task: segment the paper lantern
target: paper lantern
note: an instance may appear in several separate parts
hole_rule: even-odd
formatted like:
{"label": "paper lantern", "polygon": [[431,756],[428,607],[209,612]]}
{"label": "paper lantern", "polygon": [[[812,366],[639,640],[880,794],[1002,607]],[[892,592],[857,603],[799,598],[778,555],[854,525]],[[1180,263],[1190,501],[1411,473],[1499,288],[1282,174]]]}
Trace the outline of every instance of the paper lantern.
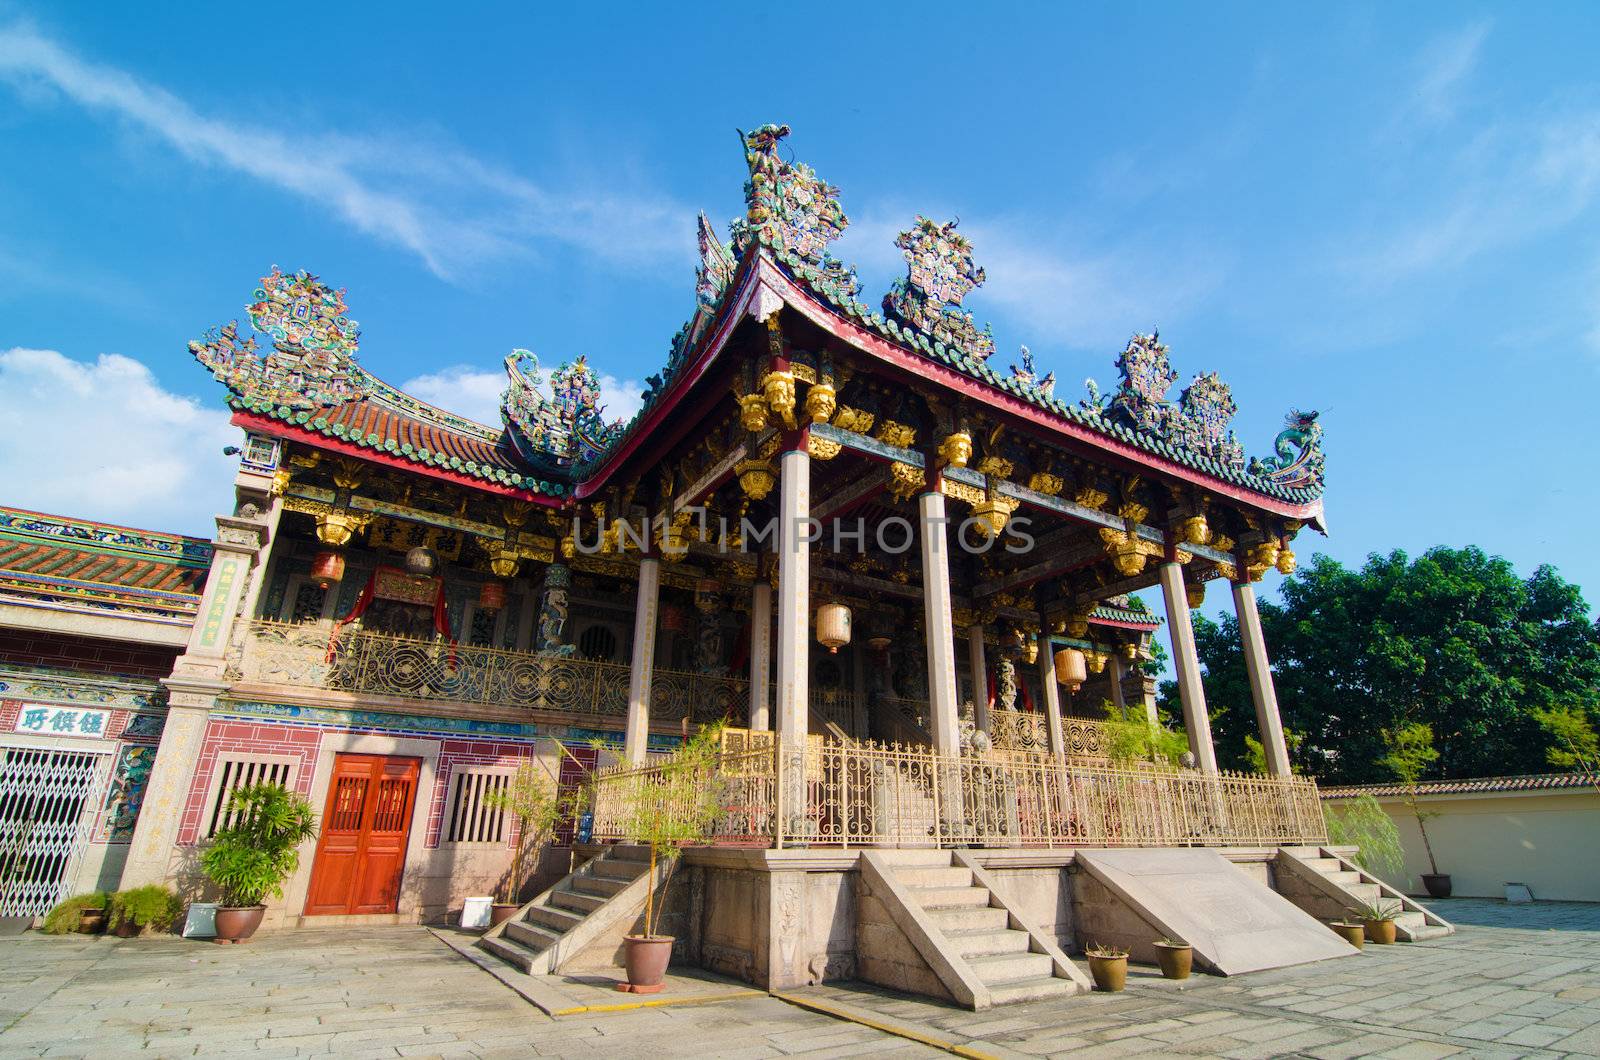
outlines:
{"label": "paper lantern", "polygon": [[426,546],[417,546],[407,552],[404,561],[405,570],[414,575],[431,576],[437,572],[439,563],[437,553],[432,549]]}
{"label": "paper lantern", "polygon": [[1087,661],[1083,652],[1075,648],[1063,648],[1055,653],[1054,657],[1057,681],[1075,693],[1087,679]]}
{"label": "paper lantern", "polygon": [[342,552],[331,550],[323,550],[314,557],[311,569],[311,575],[321,589],[327,590],[332,584],[341,581],[345,570],[345,558]]}
{"label": "paper lantern", "polygon": [[851,612],[847,606],[836,603],[829,603],[821,606],[817,613],[817,641],[827,647],[831,653],[836,653],[839,647],[851,643]]}
{"label": "paper lantern", "polygon": [[481,586],[478,605],[481,610],[490,611],[497,611],[505,606],[507,599],[507,592],[505,584],[499,581],[487,581]]}

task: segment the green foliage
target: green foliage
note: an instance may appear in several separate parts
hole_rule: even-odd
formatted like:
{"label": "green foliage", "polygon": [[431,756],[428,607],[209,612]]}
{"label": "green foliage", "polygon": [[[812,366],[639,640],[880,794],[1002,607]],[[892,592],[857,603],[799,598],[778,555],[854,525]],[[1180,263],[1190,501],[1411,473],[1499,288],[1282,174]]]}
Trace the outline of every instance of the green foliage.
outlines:
{"label": "green foliage", "polygon": [[81,912],[85,910],[106,910],[110,897],[104,892],[97,891],[72,896],[62,901],[52,908],[46,916],[42,929],[45,933],[55,935],[72,933],[78,930]]}
{"label": "green foliage", "polygon": [[1323,810],[1331,846],[1353,845],[1359,848],[1354,858],[1355,862],[1368,872],[1383,879],[1397,879],[1404,871],[1404,853],[1396,824],[1373,796],[1364,794],[1348,800],[1338,800],[1345,805],[1336,810],[1333,802],[1324,801]]}
{"label": "green foliage", "polygon": [[1098,943],[1092,943],[1084,950],[1087,956],[1105,959],[1125,958],[1129,956],[1129,952],[1126,948]]}
{"label": "green foliage", "polygon": [[1107,718],[1103,726],[1104,747],[1107,759],[1121,766],[1136,762],[1151,762],[1172,765],[1189,749],[1186,736],[1160,725],[1150,725],[1141,708],[1131,708],[1126,712],[1120,711],[1108,700],[1102,704]]}
{"label": "green foliage", "polygon": [[108,926],[114,930],[130,923],[138,927],[160,932],[168,930],[183,908],[182,899],[172,890],[158,883],[113,893],[109,900]]}
{"label": "green foliage", "polygon": [[[1260,601],[1259,608],[1284,724],[1305,737],[1292,758],[1323,784],[1377,783],[1392,779],[1383,732],[1409,722],[1431,726],[1438,759],[1425,767],[1419,780],[1544,772],[1554,765],[1548,753],[1565,749],[1559,733],[1540,721],[1539,712],[1562,708],[1600,729],[1600,628],[1591,622],[1581,592],[1547,565],[1522,580],[1507,561],[1474,548],[1439,548],[1412,559],[1402,552],[1371,556],[1359,571],[1321,555],[1280,584],[1281,601]],[[1227,769],[1247,763],[1245,737],[1258,730],[1235,622],[1230,615],[1219,624],[1197,614],[1194,623],[1219,761]],[[1167,704],[1175,700],[1170,684],[1163,686]]]}
{"label": "green foliage", "polygon": [[666,860],[669,866],[658,897],[655,891],[647,891],[645,909],[645,934],[656,936],[664,896],[684,847],[707,843],[722,809],[724,784],[717,777],[722,725],[704,726],[679,750],[648,772],[643,781],[630,787],[621,822],[625,836],[650,847],[650,873],[654,876],[657,860]]}
{"label": "green foliage", "polygon": [[[1263,775],[1268,773],[1265,750],[1261,742],[1255,735],[1246,734],[1244,740],[1246,748],[1245,761],[1251,771]],[[1286,746],[1290,759],[1291,773],[1299,775],[1302,771],[1295,761],[1304,735],[1286,729],[1284,733]]]}
{"label": "green foliage", "polygon": [[1600,739],[1589,717],[1579,709],[1564,704],[1532,712],[1536,720],[1552,742],[1545,752],[1548,763],[1559,770],[1584,772],[1592,777],[1600,770]]}
{"label": "green foliage", "polygon": [[522,763],[503,789],[487,792],[482,799],[489,808],[506,812],[519,823],[518,842],[513,854],[513,864],[502,896],[505,903],[516,903],[525,882],[525,867],[528,855],[534,853],[548,841],[556,824],[565,812],[568,802],[560,797],[555,781],[538,761],[531,759]]}
{"label": "green foliage", "polygon": [[299,845],[317,835],[316,814],[307,800],[278,784],[262,783],[236,789],[231,795],[225,812],[230,823],[216,833],[211,846],[201,855],[201,867],[222,892],[223,907],[248,907],[258,905],[269,895],[282,897],[282,885],[299,865]]}
{"label": "green foliage", "polygon": [[1406,721],[1391,729],[1382,730],[1383,741],[1389,751],[1379,759],[1380,764],[1391,770],[1396,778],[1409,787],[1414,787],[1426,771],[1440,756],[1435,748],[1432,727],[1426,723]]}
{"label": "green foliage", "polygon": [[1378,921],[1391,920],[1398,916],[1404,907],[1398,900],[1380,897],[1369,903],[1360,903],[1347,911],[1366,921]]}

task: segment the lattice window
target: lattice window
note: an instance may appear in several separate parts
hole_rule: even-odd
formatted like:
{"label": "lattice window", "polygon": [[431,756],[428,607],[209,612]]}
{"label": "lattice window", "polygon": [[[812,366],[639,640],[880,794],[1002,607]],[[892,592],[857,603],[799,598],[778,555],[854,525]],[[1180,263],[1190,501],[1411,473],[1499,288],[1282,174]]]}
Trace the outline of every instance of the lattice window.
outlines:
{"label": "lattice window", "polygon": [[584,630],[578,639],[578,654],[584,658],[601,661],[611,661],[617,647],[617,637],[608,627],[596,625]]}
{"label": "lattice window", "polygon": [[318,621],[322,617],[327,597],[327,591],[311,581],[303,581],[296,587],[287,620],[292,622],[299,623]]}
{"label": "lattice window", "polygon": [[485,796],[491,793],[503,793],[510,783],[511,774],[503,769],[479,769],[459,770],[452,779],[454,788],[449,807],[446,841],[452,843],[474,843],[497,844],[505,842],[508,837],[506,816],[503,811],[490,808],[485,802]]}
{"label": "lattice window", "polygon": [[227,812],[228,797],[239,788],[260,783],[275,783],[293,791],[298,763],[297,759],[280,756],[243,755],[220,757],[214,769],[212,789],[206,805],[203,835],[207,838],[214,836],[218,830],[233,823],[233,816]]}

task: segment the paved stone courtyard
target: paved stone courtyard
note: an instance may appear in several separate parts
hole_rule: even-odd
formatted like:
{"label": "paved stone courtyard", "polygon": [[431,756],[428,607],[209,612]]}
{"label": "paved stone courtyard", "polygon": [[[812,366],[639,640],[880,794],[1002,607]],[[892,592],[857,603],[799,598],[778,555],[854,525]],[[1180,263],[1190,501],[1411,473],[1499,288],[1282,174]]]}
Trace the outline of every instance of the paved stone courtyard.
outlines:
{"label": "paved stone courtyard", "polygon": [[[653,1057],[938,1056],[939,1049],[763,996],[704,1004],[547,1017],[421,928],[318,929],[264,935],[248,946],[227,948],[173,939],[125,940],[28,936],[0,942],[0,1056],[244,1055]],[[872,1014],[879,1022],[905,1025],[974,1055],[1053,1056],[1089,1049],[1096,1055],[1313,1056],[1329,1060],[1372,1055],[1403,1058],[1600,1055],[1600,906],[1451,901],[1438,908],[1464,929],[1456,936],[1418,944],[1369,948],[1359,957],[1228,980],[1202,976],[1180,985],[1136,973],[1124,995],[1094,995],[974,1013],[865,988],[819,987],[797,992],[801,998]]]}

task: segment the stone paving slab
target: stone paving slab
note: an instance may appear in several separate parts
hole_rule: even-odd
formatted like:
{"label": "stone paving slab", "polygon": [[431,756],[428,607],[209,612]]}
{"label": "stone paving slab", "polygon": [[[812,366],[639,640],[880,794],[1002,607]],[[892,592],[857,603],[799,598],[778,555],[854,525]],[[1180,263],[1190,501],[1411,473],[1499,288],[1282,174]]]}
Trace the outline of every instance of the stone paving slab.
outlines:
{"label": "stone paving slab", "polygon": [[[655,1058],[910,1057],[948,1055],[931,1046],[757,994],[713,1003],[548,1017],[420,927],[306,929],[265,934],[247,946],[223,947],[171,938],[127,940],[34,936],[0,942],[0,1056],[124,1057],[129,1056],[375,1056]],[[971,1055],[1007,1058],[1060,1056],[1087,1051],[1100,1056],[1316,1057],[1324,1060],[1600,1056],[1600,905],[1453,900],[1439,904],[1459,934],[1415,944],[1369,948],[1357,957],[1224,979],[1205,975],[1175,984],[1136,968],[1125,993],[1084,995],[975,1013],[862,985],[832,984],[795,993],[967,1048]]]}
{"label": "stone paving slab", "polygon": [[1164,981],[1150,969],[1132,968],[1125,993],[1083,995],[974,1013],[862,984],[830,984],[806,992],[927,1027],[957,1042],[1032,1056],[1062,1056],[1085,1050],[1101,1055],[1200,1055],[1247,1059],[1292,1055],[1337,1060],[1374,1056],[1424,1060],[1448,1056],[1495,1057],[1600,1056],[1600,904],[1552,903],[1512,906],[1496,901],[1458,899],[1435,903],[1440,914],[1457,925],[1458,934],[1416,943],[1367,948],[1358,956],[1224,979],[1201,974],[1181,983]]}

